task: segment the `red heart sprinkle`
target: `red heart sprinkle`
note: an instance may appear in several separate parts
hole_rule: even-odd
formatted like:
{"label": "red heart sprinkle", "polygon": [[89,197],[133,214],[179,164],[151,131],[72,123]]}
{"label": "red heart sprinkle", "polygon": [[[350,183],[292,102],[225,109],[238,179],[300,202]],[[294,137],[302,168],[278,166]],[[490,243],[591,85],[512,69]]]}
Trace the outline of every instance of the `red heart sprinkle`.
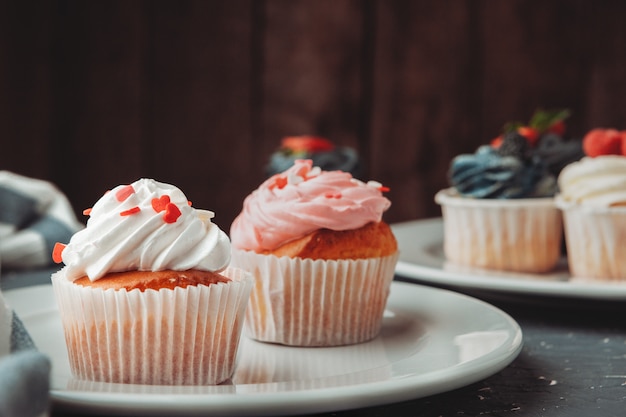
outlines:
{"label": "red heart sprinkle", "polygon": [[93,208],[88,208],[84,210],[83,211],[83,215],[88,216],[90,216],[92,209]]}
{"label": "red heart sprinkle", "polygon": [[170,202],[170,198],[168,195],[164,195],[159,198],[156,198],[152,199],[151,203],[154,210],[158,213],[166,209],[167,206]]}
{"label": "red heart sprinkle", "polygon": [[134,188],[130,185],[126,185],[118,190],[116,193],[116,198],[119,202],[123,202],[124,201],[131,195],[135,192]]}
{"label": "red heart sprinkle", "polygon": [[59,242],[56,242],[53,248],[52,257],[52,258],[55,263],[59,263],[63,262],[62,259],[62,253],[66,246],[66,245]]}
{"label": "red heart sprinkle", "polygon": [[181,215],[180,209],[174,204],[170,203],[168,203],[166,208],[166,212],[164,216],[163,215],[163,220],[167,223],[175,223],[177,220]]}

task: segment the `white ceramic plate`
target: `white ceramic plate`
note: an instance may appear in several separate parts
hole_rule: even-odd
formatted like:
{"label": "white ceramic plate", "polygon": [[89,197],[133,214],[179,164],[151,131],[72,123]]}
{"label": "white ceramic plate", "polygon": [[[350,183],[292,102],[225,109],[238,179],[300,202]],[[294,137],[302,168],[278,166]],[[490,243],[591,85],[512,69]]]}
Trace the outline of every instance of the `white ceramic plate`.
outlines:
{"label": "white ceramic plate", "polygon": [[51,286],[40,286],[6,291],[5,296],[27,327],[39,349],[51,356],[53,364],[51,397],[60,406],[88,412],[145,415],[205,415],[209,412],[218,415],[278,415],[314,413],[371,406],[417,398],[447,391],[481,380],[501,370],[517,356],[522,346],[522,333],[516,322],[497,308],[476,299],[452,292],[409,283],[393,282],[381,334],[370,342],[349,346],[329,348],[298,348],[259,343],[243,337],[238,359],[238,366],[231,383],[210,387],[168,387],[97,383],[74,380],[70,373],[59,315],[53,297]]}
{"label": "white ceramic plate", "polygon": [[447,262],[443,250],[443,222],[441,218],[437,218],[393,224],[392,229],[397,238],[400,250],[400,258],[396,268],[396,274],[419,283],[426,283],[480,290],[487,290],[520,294],[603,300],[626,300],[626,283],[608,283],[588,282],[571,278],[565,258],[561,259],[559,264],[553,272],[542,274],[527,274],[466,267]]}

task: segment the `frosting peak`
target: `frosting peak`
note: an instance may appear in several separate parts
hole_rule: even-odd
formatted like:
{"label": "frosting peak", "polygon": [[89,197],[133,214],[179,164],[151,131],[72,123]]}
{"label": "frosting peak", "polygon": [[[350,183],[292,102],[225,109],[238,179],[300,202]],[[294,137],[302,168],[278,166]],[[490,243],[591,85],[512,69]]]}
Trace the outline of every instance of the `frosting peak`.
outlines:
{"label": "frosting peak", "polygon": [[586,157],[565,167],[558,178],[561,199],[567,201],[587,206],[602,207],[621,206],[626,204],[626,158],[620,155],[602,155],[594,157]]}
{"label": "frosting peak", "polygon": [[58,255],[65,264],[67,279],[74,280],[86,275],[93,281],[108,273],[133,270],[148,271],[197,269],[211,271],[219,271],[225,268],[230,260],[230,242],[225,233],[210,221],[214,215],[210,211],[194,209],[183,193],[177,187],[150,179],[141,179],[131,184],[117,186],[99,199],[92,209],[86,211],[90,216],[86,228],[76,233]]}
{"label": "frosting peak", "polygon": [[451,163],[449,171],[450,184],[462,195],[468,197],[490,199],[503,199],[549,197],[554,196],[556,189],[556,179],[546,169],[539,157],[532,156],[524,160],[515,156],[503,156],[495,149],[488,145],[483,145],[473,154],[465,154],[457,156]]}
{"label": "frosting peak", "polygon": [[234,246],[240,249],[257,251],[272,250],[287,242],[304,236],[316,230],[323,228],[339,231],[359,228],[370,222],[381,221],[383,212],[392,204],[381,194],[385,189],[381,184],[373,181],[365,183],[352,177],[350,173],[339,171],[325,171],[313,166],[312,160],[296,160],[292,167],[281,173],[272,176],[264,182],[244,200],[243,209],[231,226],[231,238]]}

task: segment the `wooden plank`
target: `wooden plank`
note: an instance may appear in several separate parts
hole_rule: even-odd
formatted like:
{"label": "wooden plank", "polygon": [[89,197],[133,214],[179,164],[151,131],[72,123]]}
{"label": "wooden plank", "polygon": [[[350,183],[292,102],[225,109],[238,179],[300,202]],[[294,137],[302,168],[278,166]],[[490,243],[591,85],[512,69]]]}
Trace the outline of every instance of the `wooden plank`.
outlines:
{"label": "wooden plank", "polygon": [[496,135],[505,120],[526,120],[536,107],[569,107],[573,112],[569,130],[576,136],[595,126],[626,128],[623,95],[626,85],[626,27],[621,20],[626,8],[625,2],[510,0],[505,2],[457,0],[431,2],[366,0],[164,1],[131,2],[57,1],[34,9],[17,1],[3,4],[0,23],[0,167],[52,180],[66,192],[78,211],[91,204],[107,187],[146,175],[179,185],[196,205],[216,211],[218,224],[227,230],[247,194],[263,180],[266,161],[283,136],[308,133],[325,135],[339,144],[357,147],[365,162],[367,179],[374,178],[390,187],[393,204],[386,220],[397,221],[440,215],[432,196],[445,185],[448,163],[457,153],[470,152]]}
{"label": "wooden plank", "polygon": [[52,179],[65,189],[78,212],[94,203],[105,191],[115,185],[131,182],[142,173],[141,122],[140,118],[143,88],[141,77],[141,63],[143,43],[141,3],[133,2],[64,2],[58,4],[52,35],[52,54],[54,62],[51,75],[53,119],[51,137],[54,144],[51,155],[55,168]]}
{"label": "wooden plank", "polygon": [[584,23],[588,16],[587,4],[592,2],[553,1],[549,2],[516,0],[495,3],[481,2],[479,21],[481,36],[481,72],[479,81],[483,86],[480,102],[483,122],[480,133],[481,137],[491,137],[507,121],[514,120],[527,121],[536,108],[570,108],[575,116],[570,119],[571,133],[579,134],[584,128],[581,117],[586,105],[584,97],[587,82],[586,55]]}
{"label": "wooden plank", "polygon": [[49,2],[34,8],[26,2],[3,2],[0,16],[0,169],[12,171],[19,174],[38,178],[47,179],[55,162],[49,159],[49,152],[53,145],[49,139],[51,119],[51,89],[49,75],[51,69],[50,40],[47,35],[53,23],[50,16],[55,9]]}
{"label": "wooden plank", "polygon": [[250,186],[246,181],[250,176],[251,147],[250,122],[250,43],[251,1],[219,2],[186,1],[178,2],[160,1],[152,3],[153,15],[150,61],[148,67],[150,74],[150,109],[145,121],[150,131],[149,140],[143,144],[150,154],[151,162],[149,173],[157,179],[175,184],[183,190],[196,206],[216,212],[215,222],[227,231]]}
{"label": "wooden plank", "polygon": [[372,154],[370,164],[372,175],[391,188],[389,198],[393,201],[386,220],[395,221],[439,215],[439,210],[433,200],[434,193],[446,185],[446,171],[454,151],[465,145],[475,132],[472,98],[476,93],[471,77],[475,76],[472,58],[472,45],[477,41],[471,32],[472,17],[469,2],[452,0],[433,2],[399,1],[395,2],[377,1],[376,6],[376,29],[372,113]]}
{"label": "wooden plank", "polygon": [[264,16],[263,67],[253,75],[260,76],[262,101],[260,108],[253,115],[261,119],[255,123],[261,142],[256,163],[258,175],[263,175],[263,169],[270,155],[279,145],[284,136],[308,134],[320,135],[329,138],[338,145],[355,147],[361,152],[366,144],[368,131],[362,125],[364,117],[363,94],[364,72],[366,53],[363,41],[365,10],[368,2],[348,0],[339,1],[327,0],[316,1],[298,0],[273,0],[265,2]]}

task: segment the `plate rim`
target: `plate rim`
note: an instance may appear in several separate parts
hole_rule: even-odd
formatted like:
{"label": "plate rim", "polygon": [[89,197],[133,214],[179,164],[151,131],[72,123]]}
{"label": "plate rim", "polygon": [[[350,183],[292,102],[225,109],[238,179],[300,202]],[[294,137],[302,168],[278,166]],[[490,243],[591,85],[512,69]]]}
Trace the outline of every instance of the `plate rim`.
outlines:
{"label": "plate rim", "polygon": [[[407,261],[401,255],[396,266],[396,274],[414,283],[444,285],[476,290],[518,294],[546,296],[562,298],[578,298],[594,300],[626,300],[626,282],[598,282],[572,281],[569,272],[565,272],[566,280],[557,281],[541,279],[542,274],[518,274],[502,271],[506,274],[520,276],[497,276],[498,271],[486,271],[492,276],[481,276],[478,269],[471,272],[451,271],[444,270],[441,266],[428,264],[419,260]],[[433,257],[421,249],[427,246],[443,245],[443,218],[435,217],[390,224],[394,232],[400,230],[405,234],[410,227],[417,237],[415,241],[426,258]],[[431,232],[437,230],[437,235],[428,235],[425,231]],[[401,253],[404,242],[398,241]],[[439,262],[444,262],[446,258],[437,258]]]}
{"label": "plate rim", "polygon": [[[381,405],[420,398],[449,391],[477,382],[502,370],[518,356],[523,347],[523,336],[521,327],[509,314],[486,302],[467,295],[448,290],[394,280],[390,294],[423,291],[450,300],[463,300],[484,311],[488,310],[496,314],[508,331],[507,341],[493,351],[478,358],[480,368],[476,369],[476,360],[456,364],[443,370],[431,371],[419,376],[413,375],[345,386],[265,393],[182,394],[178,393],[164,395],[177,399],[185,398],[183,402],[159,403],[159,409],[147,407],[157,394],[142,394],[83,391],[51,390],[53,404],[63,409],[115,413],[149,413],[155,415],[177,413],[186,415],[203,414],[208,411],[232,416],[249,415],[261,416],[270,415],[289,415],[330,412]],[[52,296],[52,290],[49,284],[4,291],[5,298],[10,299],[11,293],[32,291],[40,287],[46,287]],[[389,308],[399,308],[405,311],[407,306],[397,302],[391,294]],[[207,407],[206,395],[211,395],[212,407]],[[411,310],[416,316],[420,310],[416,308]],[[23,321],[29,322],[26,314]],[[280,400],[280,409],[275,407]],[[37,310],[30,314],[39,314]],[[342,395],[336,395],[339,389]],[[139,402],[137,396],[143,397]]]}

